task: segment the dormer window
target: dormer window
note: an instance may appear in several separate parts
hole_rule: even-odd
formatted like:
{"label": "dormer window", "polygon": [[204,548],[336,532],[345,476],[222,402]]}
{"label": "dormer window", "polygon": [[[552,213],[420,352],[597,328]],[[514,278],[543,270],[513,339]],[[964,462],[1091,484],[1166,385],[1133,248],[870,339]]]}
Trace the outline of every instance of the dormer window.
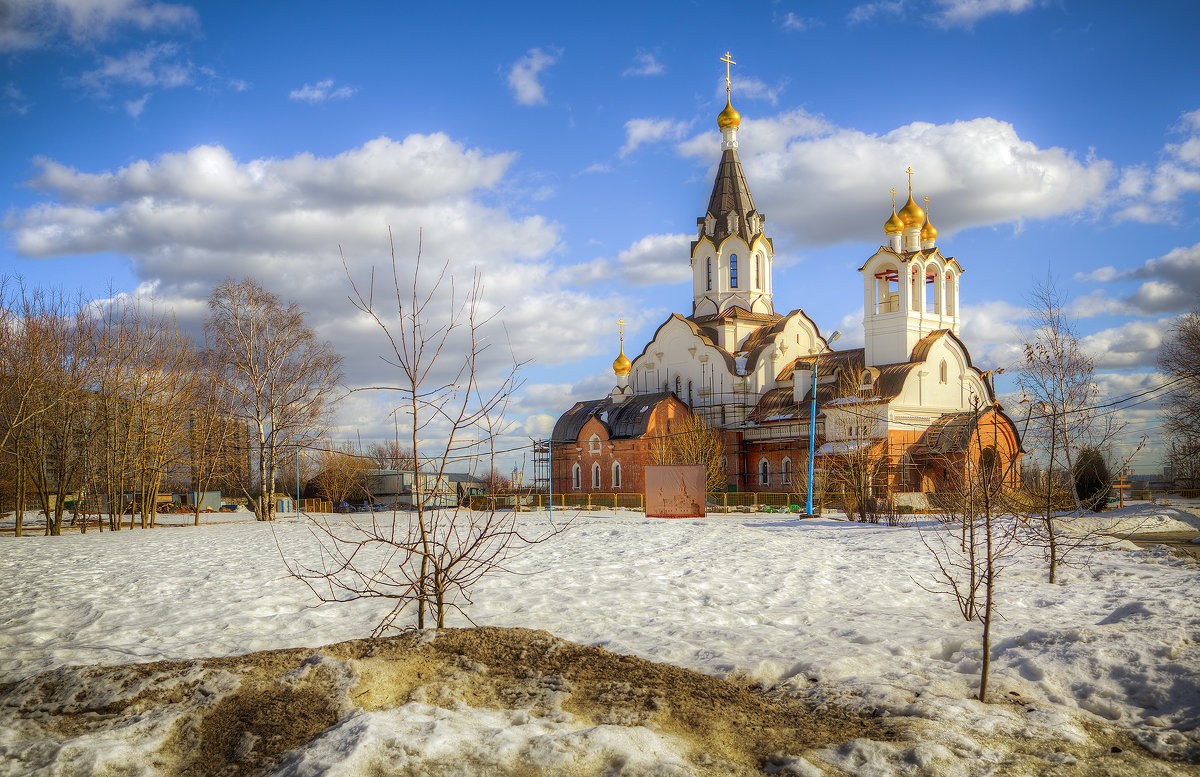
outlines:
{"label": "dormer window", "polygon": [[727,219],[727,230],[729,234],[736,234],[738,227],[738,215],[735,213],[729,213]]}
{"label": "dormer window", "polygon": [[710,215],[705,218],[705,233],[710,237],[714,236],[715,230],[715,218]]}

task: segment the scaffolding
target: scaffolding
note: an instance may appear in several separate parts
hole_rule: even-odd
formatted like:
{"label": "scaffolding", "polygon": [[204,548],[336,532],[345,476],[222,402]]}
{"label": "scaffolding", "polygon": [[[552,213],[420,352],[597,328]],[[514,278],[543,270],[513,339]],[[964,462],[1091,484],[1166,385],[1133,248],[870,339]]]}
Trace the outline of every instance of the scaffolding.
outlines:
{"label": "scaffolding", "polygon": [[533,442],[533,491],[540,493],[549,491],[551,474],[551,453],[549,440],[538,440]]}

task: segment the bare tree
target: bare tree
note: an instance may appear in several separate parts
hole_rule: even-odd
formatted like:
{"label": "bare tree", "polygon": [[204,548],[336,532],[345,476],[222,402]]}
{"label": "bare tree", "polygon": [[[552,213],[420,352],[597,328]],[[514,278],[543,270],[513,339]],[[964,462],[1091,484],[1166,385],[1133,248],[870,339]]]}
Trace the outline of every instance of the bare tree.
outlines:
{"label": "bare tree", "polygon": [[[921,581],[917,581],[925,590],[953,597],[964,619],[981,624],[981,663],[978,698],[986,703],[991,659],[991,628],[995,614],[999,575],[1008,562],[1017,539],[1018,514],[1012,492],[1006,488],[1016,461],[1014,456],[1007,465],[994,455],[999,434],[997,414],[984,414],[978,397],[973,397],[973,433],[963,462],[947,462],[948,475],[942,494],[944,509],[939,526],[921,531],[921,540],[934,557],[937,570],[935,580],[927,586]],[[992,445],[986,445],[990,434]]]}
{"label": "bare tree", "polygon": [[317,473],[311,482],[322,498],[334,503],[367,497],[364,481],[366,473],[375,466],[373,459],[363,455],[353,443],[347,441],[339,445],[329,443],[315,452],[315,465]]}
{"label": "bare tree", "polygon": [[1159,367],[1172,378],[1172,390],[1167,399],[1168,411],[1165,416],[1164,429],[1168,442],[1166,462],[1173,472],[1176,484],[1184,488],[1195,489],[1200,488],[1200,306],[1189,313],[1182,315],[1174,324],[1159,352]]}
{"label": "bare tree", "polygon": [[[1074,473],[1081,452],[1088,447],[1106,451],[1123,431],[1125,425],[1117,421],[1111,409],[1096,407],[1098,390],[1094,380],[1094,359],[1085,352],[1065,310],[1064,301],[1051,279],[1035,286],[1032,293],[1034,334],[1025,347],[1025,360],[1017,380],[1031,414],[1027,418],[1027,440],[1042,447],[1047,453],[1047,489],[1040,497],[1040,513],[1026,541],[1043,549],[1047,563],[1049,582],[1055,582],[1057,567],[1074,555],[1087,556],[1092,549],[1106,542],[1104,526],[1083,531],[1069,531],[1070,523],[1084,513],[1085,509],[1073,477],[1066,477],[1074,510],[1065,516],[1056,512],[1054,500],[1055,468],[1064,473]],[[1117,466],[1121,470],[1137,449]]]}
{"label": "bare tree", "polygon": [[651,462],[656,465],[705,465],[706,493],[715,494],[725,490],[728,478],[724,464],[725,452],[724,436],[721,430],[710,426],[701,415],[687,415],[673,421],[670,431],[652,438],[650,448]]}
{"label": "bare tree", "polygon": [[823,458],[829,487],[840,495],[844,512],[848,517],[871,523],[878,520],[878,510],[873,494],[876,485],[884,471],[884,460],[881,450],[883,437],[881,413],[884,407],[877,397],[877,382],[867,388],[863,387],[862,371],[843,370],[837,379],[835,398],[824,406],[826,454]]}
{"label": "bare tree", "polygon": [[234,397],[235,416],[252,427],[257,466],[254,498],[258,520],[271,520],[276,473],[284,453],[293,451],[320,437],[332,408],[342,373],[342,360],[327,343],[321,342],[304,320],[304,314],[295,302],[285,307],[275,295],[265,290],[257,281],[249,278],[239,282],[228,279],[215,288],[209,300],[210,314],[205,323],[206,337],[218,365],[219,382]]}
{"label": "bare tree", "polygon": [[423,276],[419,250],[410,282],[402,282],[393,247],[389,300],[376,302],[373,281],[363,290],[351,279],[354,306],[375,322],[388,346],[383,359],[396,373],[397,382],[363,388],[396,397],[395,411],[410,434],[409,445],[422,470],[413,483],[414,513],[372,514],[366,525],[313,520],[312,527],[322,547],[322,562],[313,568],[288,560],[293,575],[307,583],[322,602],[374,597],[393,602],[375,630],[376,635],[400,627],[398,619],[410,604],[416,607],[416,626],[423,629],[428,622],[443,628],[447,614],[470,605],[473,585],[491,572],[503,569],[507,560],[529,544],[545,540],[559,529],[532,538],[521,535],[514,512],[467,510],[456,505],[439,506],[425,484],[424,473],[437,485],[456,462],[477,461],[486,472],[495,468],[495,442],[504,429],[503,412],[513,391],[519,386],[518,371],[521,365],[514,360],[497,376],[484,379],[485,332],[494,321],[483,313],[481,282],[477,273],[460,299],[444,266],[433,280]]}
{"label": "bare tree", "polygon": [[378,469],[399,471],[406,470],[415,470],[415,458],[412,451],[403,447],[398,440],[374,441],[366,447],[366,455],[370,457]]}

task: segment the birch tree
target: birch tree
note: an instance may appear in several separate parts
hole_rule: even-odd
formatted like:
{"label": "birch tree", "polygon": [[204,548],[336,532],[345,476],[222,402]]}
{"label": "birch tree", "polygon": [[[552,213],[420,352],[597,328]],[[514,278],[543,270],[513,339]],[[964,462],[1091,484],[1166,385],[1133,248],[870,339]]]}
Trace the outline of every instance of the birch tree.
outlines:
{"label": "birch tree", "polygon": [[276,473],[284,454],[305,446],[321,436],[333,407],[342,375],[342,360],[305,322],[303,313],[297,304],[283,305],[277,296],[264,289],[256,280],[249,278],[239,281],[228,279],[215,288],[208,302],[210,313],[204,325],[220,385],[231,394],[234,416],[251,428],[253,452],[257,460],[253,492],[245,495],[254,500],[257,520],[271,520]]}

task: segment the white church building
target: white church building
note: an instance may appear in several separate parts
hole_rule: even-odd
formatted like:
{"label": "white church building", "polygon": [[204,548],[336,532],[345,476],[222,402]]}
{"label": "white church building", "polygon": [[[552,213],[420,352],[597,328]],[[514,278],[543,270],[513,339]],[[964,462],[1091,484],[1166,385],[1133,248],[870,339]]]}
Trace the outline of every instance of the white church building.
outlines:
{"label": "white church building", "polygon": [[[655,433],[646,422],[615,428],[601,420],[638,411],[645,416],[670,398],[724,432],[726,473],[730,490],[788,492],[807,469],[814,366],[817,372],[816,464],[818,469],[851,452],[868,452],[877,463],[873,493],[915,505],[946,486],[949,473],[961,466],[969,450],[977,450],[1015,484],[1021,452],[1018,430],[997,402],[988,374],[977,369],[959,335],[962,266],[937,248],[937,231],[913,197],[910,169],[908,202],[885,221],[883,245],[862,264],[864,348],[837,350],[800,307],[785,313],[775,311],[772,276],[774,256],[766,216],[756,208],[738,156],[739,115],[728,100],[718,118],[723,150],[710,197],[691,244],[692,312],[671,315],[631,361],[622,350],[614,365],[617,383],[608,397],[577,404],[558,421],[553,438],[552,467],[554,492],[588,491],[617,493],[634,487],[630,471],[647,463],[643,437]],[[578,471],[596,473],[600,456],[606,456],[598,478],[579,478]],[[625,475],[618,483],[604,476],[615,465]]]}

